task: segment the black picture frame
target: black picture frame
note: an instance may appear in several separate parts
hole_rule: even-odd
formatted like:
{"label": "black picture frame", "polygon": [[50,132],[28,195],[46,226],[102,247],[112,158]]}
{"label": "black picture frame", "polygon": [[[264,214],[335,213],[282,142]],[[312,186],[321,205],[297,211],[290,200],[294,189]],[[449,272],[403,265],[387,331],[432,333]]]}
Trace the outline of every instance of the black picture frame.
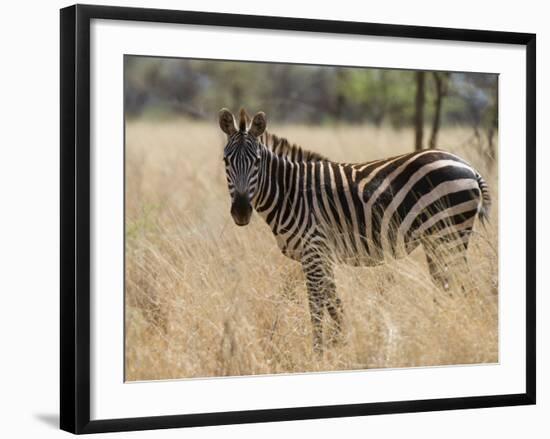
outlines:
{"label": "black picture frame", "polygon": [[[168,10],[81,5],[75,5],[60,10],[60,103],[61,226],[60,351],[60,427],[74,434],[245,423],[413,412],[536,404],[535,289],[536,284],[535,177],[536,141],[536,34],[351,22]],[[526,145],[527,149],[526,262],[526,392],[515,394],[341,405],[143,417],[137,418],[90,420],[90,160],[90,22],[94,19],[119,20],[300,31],[473,42],[513,44],[526,46]]]}

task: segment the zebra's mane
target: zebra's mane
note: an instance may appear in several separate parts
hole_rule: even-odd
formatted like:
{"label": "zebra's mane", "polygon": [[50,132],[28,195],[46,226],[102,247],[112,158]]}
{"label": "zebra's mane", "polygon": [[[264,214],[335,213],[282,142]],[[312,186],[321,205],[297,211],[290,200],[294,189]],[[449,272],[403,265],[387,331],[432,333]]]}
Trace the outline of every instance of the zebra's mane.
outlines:
{"label": "zebra's mane", "polygon": [[280,137],[272,133],[266,132],[261,137],[262,143],[277,155],[281,157],[285,157],[294,162],[311,162],[327,160],[329,159],[318,153],[311,151],[305,149],[296,144],[292,144],[285,138]]}

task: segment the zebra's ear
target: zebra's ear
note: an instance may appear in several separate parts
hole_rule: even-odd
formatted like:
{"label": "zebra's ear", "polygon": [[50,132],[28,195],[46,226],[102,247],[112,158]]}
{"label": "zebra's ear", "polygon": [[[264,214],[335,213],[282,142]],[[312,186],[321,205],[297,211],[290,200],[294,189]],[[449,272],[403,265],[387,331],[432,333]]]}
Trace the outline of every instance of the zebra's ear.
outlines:
{"label": "zebra's ear", "polygon": [[221,130],[229,136],[235,133],[237,130],[235,123],[233,114],[226,108],[222,108],[219,112],[219,123]]}
{"label": "zebra's ear", "polygon": [[254,117],[251,124],[249,131],[249,134],[253,135],[254,137],[258,137],[262,135],[265,131],[267,122],[266,121],[266,116],[264,112],[258,112]]}

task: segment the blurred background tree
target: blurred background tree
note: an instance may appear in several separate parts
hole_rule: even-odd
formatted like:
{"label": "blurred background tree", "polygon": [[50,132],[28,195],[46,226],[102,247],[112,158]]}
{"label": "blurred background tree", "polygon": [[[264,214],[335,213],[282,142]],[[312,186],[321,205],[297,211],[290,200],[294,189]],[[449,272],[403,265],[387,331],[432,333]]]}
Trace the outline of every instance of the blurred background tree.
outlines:
{"label": "blurred background tree", "polygon": [[261,110],[266,112],[270,120],[279,123],[310,124],[332,124],[337,123],[387,125],[395,129],[410,127],[415,128],[414,149],[437,147],[437,136],[441,127],[456,125],[471,127],[473,140],[489,144],[489,154],[494,158],[496,153],[495,134],[498,129],[498,76],[494,74],[453,72],[429,72],[408,70],[224,61],[125,56],[125,102],[126,116],[158,118],[185,117],[196,119],[215,120],[220,107],[227,107],[236,112],[243,105],[251,112]]}

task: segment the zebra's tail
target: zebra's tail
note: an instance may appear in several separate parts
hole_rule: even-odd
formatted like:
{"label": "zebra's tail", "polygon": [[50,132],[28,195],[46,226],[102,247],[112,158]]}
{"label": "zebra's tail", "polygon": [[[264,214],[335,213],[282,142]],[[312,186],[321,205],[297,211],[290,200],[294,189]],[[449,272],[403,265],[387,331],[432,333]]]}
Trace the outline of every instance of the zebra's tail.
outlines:
{"label": "zebra's tail", "polygon": [[491,197],[489,191],[489,187],[485,180],[481,176],[478,172],[476,178],[481,192],[482,198],[482,202],[478,214],[478,216],[482,224],[485,225],[485,221],[489,222],[489,216],[490,210],[492,203]]}

